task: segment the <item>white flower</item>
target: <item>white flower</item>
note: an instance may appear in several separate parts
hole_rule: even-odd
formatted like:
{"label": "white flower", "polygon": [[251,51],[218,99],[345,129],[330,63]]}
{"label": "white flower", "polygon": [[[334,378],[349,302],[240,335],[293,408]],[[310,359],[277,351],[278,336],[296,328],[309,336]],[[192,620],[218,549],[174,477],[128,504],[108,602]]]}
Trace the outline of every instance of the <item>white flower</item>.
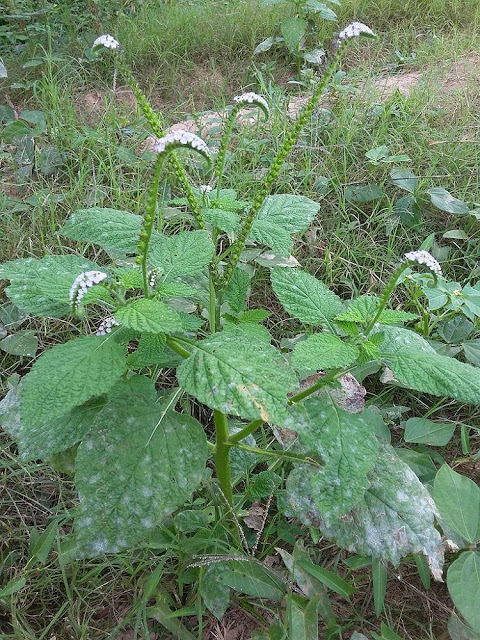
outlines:
{"label": "white flower", "polygon": [[270,114],[269,106],[266,100],[261,96],[253,92],[248,92],[234,97],[233,99],[237,104],[246,105],[255,105],[261,108],[265,114],[266,117],[268,118]]}
{"label": "white flower", "polygon": [[78,307],[83,297],[89,288],[101,282],[109,276],[106,273],[92,270],[90,271],[83,272],[76,277],[70,289],[69,298],[73,306],[74,307]]}
{"label": "white flower", "polygon": [[424,250],[418,250],[416,251],[409,252],[404,255],[404,260],[408,262],[412,262],[420,265],[424,265],[438,277],[442,277],[442,271],[440,265],[436,259],[428,252]]}
{"label": "white flower", "polygon": [[148,283],[151,288],[155,288],[157,281],[161,275],[162,271],[158,268],[150,269],[147,273],[147,277]]}
{"label": "white flower", "polygon": [[343,29],[339,34],[337,40],[337,44],[347,39],[355,37],[362,35],[374,37],[375,35],[373,31],[366,25],[362,23],[358,22],[352,22]]}
{"label": "white flower", "polygon": [[113,327],[120,325],[113,316],[107,316],[101,323],[95,335],[99,336],[103,336],[107,334],[111,333]]}
{"label": "white flower", "polygon": [[100,46],[104,46],[105,48],[112,49],[118,49],[120,46],[119,42],[112,37],[112,36],[108,34],[104,34],[96,38],[93,44],[92,48]]}
{"label": "white flower", "polygon": [[151,151],[155,153],[162,153],[170,147],[175,147],[184,146],[192,148],[198,151],[209,158],[210,154],[210,150],[205,142],[198,136],[186,130],[179,130],[168,134],[161,138],[157,139],[154,145],[152,146]]}
{"label": "white flower", "polygon": [[201,194],[207,194],[211,192],[213,188],[212,186],[208,185],[202,185],[198,188]]}

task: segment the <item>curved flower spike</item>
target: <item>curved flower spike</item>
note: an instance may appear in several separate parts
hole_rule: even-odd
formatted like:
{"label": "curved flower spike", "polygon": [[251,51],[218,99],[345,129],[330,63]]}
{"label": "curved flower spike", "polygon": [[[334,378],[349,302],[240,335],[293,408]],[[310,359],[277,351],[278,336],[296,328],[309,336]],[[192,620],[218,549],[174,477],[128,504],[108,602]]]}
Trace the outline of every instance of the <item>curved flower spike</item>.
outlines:
{"label": "curved flower spike", "polygon": [[91,48],[95,48],[99,46],[103,46],[109,49],[116,49],[120,48],[119,42],[112,37],[112,36],[108,34],[104,34],[96,38]]}
{"label": "curved flower spike", "polygon": [[404,255],[404,261],[417,264],[426,266],[434,275],[436,277],[442,277],[442,271],[440,265],[436,259],[428,252],[424,250],[419,250],[415,251],[409,252]]}
{"label": "curved flower spike", "polygon": [[161,138],[157,139],[151,150],[154,153],[161,154],[179,147],[186,147],[194,150],[198,152],[210,161],[211,159],[211,153],[209,148],[205,142],[198,136],[186,130],[180,130],[168,134]]}
{"label": "curved flower spike", "polygon": [[70,289],[69,296],[73,309],[77,309],[81,301],[88,289],[109,277],[106,273],[92,270],[80,273],[75,279]]}
{"label": "curved flower spike", "polygon": [[147,272],[147,277],[148,283],[151,288],[155,288],[157,283],[157,282],[161,276],[162,272],[159,268],[155,268],[150,270]]}
{"label": "curved flower spike", "polygon": [[374,32],[366,25],[362,23],[358,22],[352,22],[343,29],[339,34],[337,38],[337,43],[341,43],[341,42],[350,38],[358,37],[362,35],[368,37],[376,37]]}
{"label": "curved flower spike", "polygon": [[202,185],[198,187],[199,192],[203,195],[207,195],[209,193],[213,190],[213,187],[210,185]]}
{"label": "curved flower spike", "polygon": [[246,106],[247,107],[252,106],[256,106],[260,108],[263,112],[267,121],[270,115],[270,109],[268,104],[266,100],[261,96],[253,92],[248,92],[237,96],[233,98],[234,102],[238,105]]}
{"label": "curved flower spike", "polygon": [[95,335],[100,336],[104,336],[110,333],[115,326],[120,326],[113,316],[107,316],[101,323]]}

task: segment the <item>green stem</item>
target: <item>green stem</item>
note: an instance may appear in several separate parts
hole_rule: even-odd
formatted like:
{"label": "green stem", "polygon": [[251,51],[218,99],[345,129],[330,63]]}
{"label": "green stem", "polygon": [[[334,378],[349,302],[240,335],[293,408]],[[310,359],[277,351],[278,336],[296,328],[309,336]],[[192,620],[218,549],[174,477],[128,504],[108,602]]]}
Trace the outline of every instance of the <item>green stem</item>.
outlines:
{"label": "green stem", "polygon": [[300,401],[314,393],[320,389],[330,384],[345,372],[339,368],[335,368],[311,386],[289,398],[288,404],[294,404]]}
{"label": "green stem", "polygon": [[[159,155],[156,160],[152,177],[147,192],[147,199],[145,211],[144,220],[140,234],[138,246],[139,252],[139,257],[142,270],[145,297],[149,297],[149,287],[147,275],[147,263],[149,246],[151,239],[155,219],[157,204],[159,183],[164,162],[164,157]],[[159,225],[161,228],[161,221]]]}
{"label": "green stem", "polygon": [[214,334],[216,331],[216,296],[213,275],[210,271],[209,278],[209,321],[211,333]]}
{"label": "green stem", "polygon": [[266,450],[259,448],[247,445],[241,444],[230,445],[239,449],[262,456],[280,458],[291,460],[299,462],[303,462],[317,466],[321,466],[315,461],[299,454],[290,453],[271,450]]}
{"label": "green stem", "polygon": [[214,409],[214,418],[216,437],[215,453],[214,456],[216,473],[219,486],[225,497],[230,507],[233,507],[233,491],[231,479],[231,474],[229,460],[229,451],[230,447],[229,438],[229,429],[226,414]]}
{"label": "green stem", "polygon": [[179,355],[185,359],[190,357],[191,356],[191,352],[190,352],[179,345],[178,342],[169,336],[167,336],[166,339],[166,344]]}
{"label": "green stem", "polygon": [[283,141],[259,191],[245,220],[234,244],[234,248],[226,267],[223,279],[223,286],[227,285],[231,278],[240,258],[241,253],[249,236],[254,222],[261,208],[266,197],[269,193],[283,166],[287,157],[298,139],[303,128],[311,118],[314,110],[320,98],[337,69],[343,47],[340,47],[310,99],[299,114],[289,133]]}
{"label": "green stem", "polygon": [[402,263],[393,274],[384,291],[381,297],[380,296],[379,306],[375,315],[368,325],[365,330],[365,335],[368,336],[381,316],[393,292],[402,273],[410,267],[409,263]]}
{"label": "green stem", "polygon": [[258,429],[262,425],[264,424],[264,421],[260,419],[256,419],[251,422],[243,428],[234,434],[229,437],[229,444],[234,445],[236,444]]}
{"label": "green stem", "polygon": [[221,181],[226,160],[226,154],[229,141],[233,130],[233,126],[237,115],[242,105],[238,104],[233,108],[228,117],[225,126],[225,131],[222,137],[214,168],[214,174],[217,178],[217,199],[220,197]]}

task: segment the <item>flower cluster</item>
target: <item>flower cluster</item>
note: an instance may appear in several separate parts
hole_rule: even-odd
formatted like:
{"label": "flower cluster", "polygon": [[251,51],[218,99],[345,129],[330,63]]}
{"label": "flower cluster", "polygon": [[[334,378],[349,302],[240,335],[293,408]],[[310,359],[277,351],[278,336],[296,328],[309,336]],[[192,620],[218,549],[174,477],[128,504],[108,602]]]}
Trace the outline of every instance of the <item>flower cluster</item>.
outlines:
{"label": "flower cluster", "polygon": [[436,277],[442,277],[442,271],[440,265],[436,259],[428,252],[424,250],[418,250],[416,251],[409,252],[404,255],[404,261],[417,264],[426,266]]}
{"label": "flower cluster", "polygon": [[95,335],[100,336],[104,336],[111,333],[113,327],[120,325],[113,316],[107,316],[101,323]]}
{"label": "flower cluster", "polygon": [[202,185],[198,187],[200,193],[205,195],[206,194],[210,193],[212,191],[213,187],[209,185]]}
{"label": "flower cluster", "polygon": [[375,37],[374,32],[366,25],[362,23],[358,22],[352,22],[343,29],[339,34],[337,39],[337,43],[339,43],[350,38],[358,37],[362,35],[366,36]]}
{"label": "flower cluster", "polygon": [[76,277],[70,289],[69,296],[70,301],[73,307],[77,308],[88,289],[104,280],[109,276],[106,273],[92,270],[90,271],[83,272]]}
{"label": "flower cluster", "polygon": [[264,113],[266,118],[268,118],[270,114],[270,109],[268,104],[266,100],[261,96],[253,92],[248,92],[237,96],[233,98],[234,102],[238,105],[255,105],[261,108]]}
{"label": "flower cluster", "polygon": [[156,140],[155,144],[151,148],[152,152],[160,154],[170,148],[174,148],[183,146],[191,148],[198,151],[206,157],[209,158],[211,154],[210,150],[206,143],[198,136],[186,130],[180,130],[168,134],[163,137]]}
{"label": "flower cluster", "polygon": [[147,272],[147,277],[148,283],[151,288],[153,288],[156,286],[157,282],[160,277],[162,272],[159,268],[155,268],[150,270]]}
{"label": "flower cluster", "polygon": [[120,46],[119,42],[110,35],[108,34],[99,36],[93,43],[93,48],[100,46],[110,49],[118,49]]}

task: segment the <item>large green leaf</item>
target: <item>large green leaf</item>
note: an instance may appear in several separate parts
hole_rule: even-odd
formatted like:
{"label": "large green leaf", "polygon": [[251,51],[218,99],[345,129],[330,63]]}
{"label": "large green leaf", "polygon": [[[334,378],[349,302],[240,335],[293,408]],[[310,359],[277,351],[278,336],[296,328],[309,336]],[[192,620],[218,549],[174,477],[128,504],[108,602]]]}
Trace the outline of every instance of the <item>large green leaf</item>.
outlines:
{"label": "large green leaf", "polygon": [[302,49],[304,37],[307,26],[307,21],[296,17],[291,17],[284,20],[281,24],[281,33],[289,50],[295,53]]}
{"label": "large green leaf", "polygon": [[447,575],[447,586],[454,603],[463,617],[471,626],[476,633],[480,633],[480,553],[473,551],[468,551],[461,554],[452,564],[449,568]]}
{"label": "large green leaf", "polygon": [[227,413],[251,419],[260,418],[266,422],[281,423],[290,418],[286,409],[287,393],[294,390],[298,385],[294,372],[288,367],[283,358],[273,347],[262,340],[257,340],[244,334],[224,332],[197,343],[191,356],[178,367],[177,376],[180,386],[207,406]]}
{"label": "large green leaf", "polygon": [[202,230],[187,231],[165,238],[153,248],[150,259],[151,266],[161,268],[165,279],[173,279],[179,276],[190,275],[194,275],[201,272],[209,263],[212,259],[214,250],[212,242],[207,232]]}
{"label": "large green leaf", "polygon": [[339,408],[328,394],[321,397],[313,398],[305,402],[306,419],[298,422],[297,429],[300,442],[310,455],[321,459],[323,467],[310,477],[312,499],[327,525],[352,509],[362,498],[370,482],[366,475],[374,468],[378,449],[378,443],[372,422],[369,418],[368,411],[356,414],[349,413]]}
{"label": "large green leaf", "polygon": [[432,204],[442,211],[454,214],[466,214],[469,212],[469,208],[467,204],[451,195],[446,189],[439,187],[433,187],[427,190],[427,192],[430,196]]}
{"label": "large green leaf", "polygon": [[306,197],[289,194],[281,194],[266,197],[252,228],[252,238],[258,242],[265,244],[282,255],[289,256],[292,250],[293,244],[291,236],[295,233],[305,231],[309,226],[320,208],[319,204]]}
{"label": "large green leaf", "polygon": [[384,340],[380,348],[383,362],[393,371],[395,380],[406,386],[419,391],[436,395],[451,397],[461,402],[475,404],[480,403],[480,369],[448,357],[437,354],[431,346],[419,336],[406,329],[394,327],[381,327],[384,334]]}
{"label": "large green leaf", "polygon": [[[144,220],[142,216],[110,208],[93,207],[74,211],[60,231],[61,234],[73,240],[96,244],[109,251],[114,251],[127,254],[136,254],[140,231]],[[160,239],[161,235],[154,231],[152,236],[154,240]]]}
{"label": "large green leaf", "polygon": [[341,311],[342,305],[340,298],[326,287],[326,285],[309,274],[297,269],[290,269],[274,268],[271,273],[272,286],[277,296],[284,307],[290,314],[307,324],[331,326],[331,320]]}
{"label": "large green leaf", "polygon": [[321,370],[336,367],[344,367],[349,365],[355,361],[359,354],[358,348],[341,340],[336,335],[325,333],[311,335],[305,340],[296,344],[293,351],[292,358],[292,362],[295,366],[310,369]]}
{"label": "large green leaf", "polygon": [[56,346],[46,351],[35,363],[28,374],[24,377],[21,395],[21,423],[26,427],[31,427],[55,418],[92,398],[107,392],[125,371],[125,361],[124,348],[108,336],[84,336]]}
{"label": "large green leaf", "polygon": [[142,298],[118,309],[115,313],[116,320],[122,325],[130,329],[141,332],[156,333],[169,333],[177,331],[181,331],[183,327],[181,317],[176,312],[163,302],[155,299],[144,299]]}
{"label": "large green leaf", "polygon": [[5,289],[9,299],[21,309],[35,316],[44,316],[63,317],[70,312],[69,292],[74,280],[81,272],[91,270],[99,270],[98,265],[87,259],[71,255],[49,255],[40,259],[30,258],[14,260],[0,265],[0,279],[10,279],[10,285]]}
{"label": "large green leaf", "polygon": [[27,427],[21,420],[21,393],[22,383],[19,384],[10,384],[10,389],[0,404],[0,419],[2,428],[14,438],[19,448],[19,459],[23,461],[42,459],[46,460],[56,453],[66,450],[81,440],[92,426],[96,416],[104,405],[104,399],[98,398],[90,401],[50,420],[44,421],[38,421]]}
{"label": "large green leaf", "polygon": [[455,423],[439,423],[423,418],[411,418],[406,421],[404,436],[406,442],[427,444],[435,446],[445,446],[451,439],[455,430]]}
{"label": "large green leaf", "polygon": [[256,561],[246,557],[244,562],[233,560],[228,562],[228,569],[221,574],[220,580],[222,584],[242,593],[258,598],[266,598],[270,600],[280,601],[284,596],[286,589],[286,585],[271,571]]}
{"label": "large green leaf", "polygon": [[250,277],[246,271],[237,267],[234,271],[230,280],[225,290],[225,297],[233,312],[238,313],[242,312],[246,309],[248,293],[250,285]]}
{"label": "large green leaf", "polygon": [[[368,324],[375,316],[377,312],[380,300],[378,297],[371,295],[362,295],[350,302],[346,311],[336,316],[335,320],[343,322],[352,322],[362,324]],[[377,321],[381,324],[401,324],[415,319],[419,316],[399,310],[384,309]]]}
{"label": "large green leaf", "polygon": [[316,473],[304,465],[294,468],[287,481],[287,494],[281,505],[287,516],[298,518],[305,524],[319,528],[325,536],[341,547],[364,556],[382,558],[397,565],[403,557],[411,553],[421,553],[426,555],[433,575],[440,580],[443,560],[443,550],[441,536],[434,526],[435,506],[428,492],[411,469],[398,458],[390,445],[382,444],[376,464],[369,476],[370,484],[361,501],[347,514],[327,525],[312,496],[311,477]]}
{"label": "large green leaf", "polygon": [[434,499],[442,520],[465,540],[472,544],[480,540],[480,488],[469,478],[457,473],[444,463],[436,475],[434,485]]}
{"label": "large green leaf", "polygon": [[140,540],[159,523],[189,498],[202,479],[207,457],[207,440],[201,425],[193,417],[173,412],[168,405],[157,405],[150,394],[129,381],[118,384],[115,396],[97,417],[98,431],[92,431],[87,439],[79,446],[76,463],[76,479],[80,500],[76,522],[76,535],[79,556],[94,556],[110,552],[117,552]]}

